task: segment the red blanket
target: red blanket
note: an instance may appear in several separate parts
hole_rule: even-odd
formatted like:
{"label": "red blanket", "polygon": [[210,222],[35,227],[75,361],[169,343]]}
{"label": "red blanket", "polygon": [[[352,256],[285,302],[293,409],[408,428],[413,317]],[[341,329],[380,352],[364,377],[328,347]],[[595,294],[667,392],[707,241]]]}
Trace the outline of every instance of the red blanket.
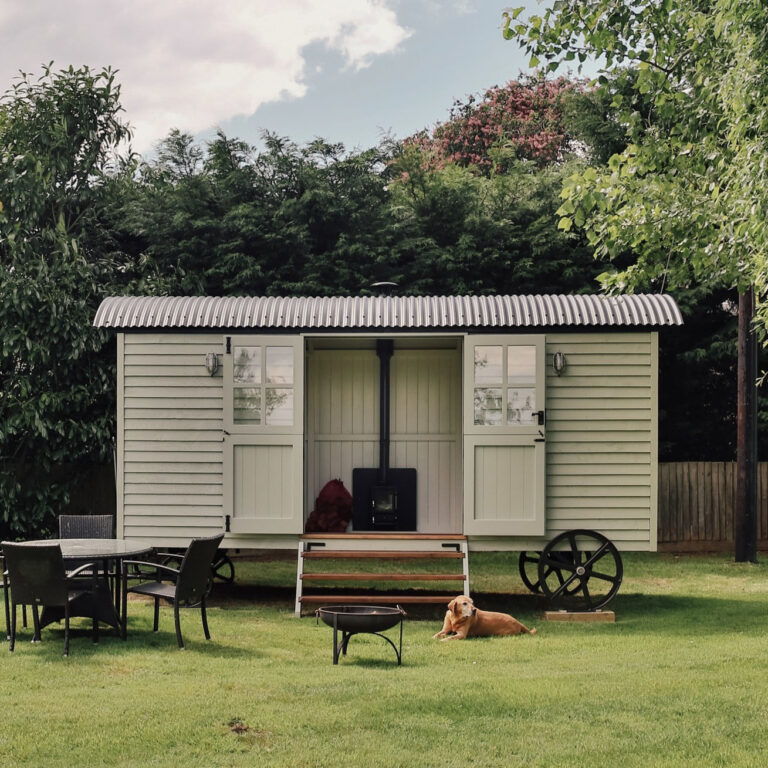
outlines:
{"label": "red blanket", "polygon": [[338,478],[326,483],[317,497],[315,507],[307,520],[305,529],[306,533],[338,533],[345,532],[353,514],[353,502],[352,497]]}

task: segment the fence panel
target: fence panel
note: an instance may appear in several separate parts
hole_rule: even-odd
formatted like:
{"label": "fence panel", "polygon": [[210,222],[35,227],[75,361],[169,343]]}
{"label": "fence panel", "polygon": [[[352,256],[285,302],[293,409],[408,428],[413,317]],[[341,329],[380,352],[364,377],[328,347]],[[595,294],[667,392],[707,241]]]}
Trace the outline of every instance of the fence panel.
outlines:
{"label": "fence panel", "polygon": [[[733,525],[736,491],[736,462],[668,462],[659,464],[658,505],[658,542],[660,550],[694,551],[701,550],[726,550],[733,547]],[[758,548],[768,549],[768,462],[760,462],[758,466]]]}

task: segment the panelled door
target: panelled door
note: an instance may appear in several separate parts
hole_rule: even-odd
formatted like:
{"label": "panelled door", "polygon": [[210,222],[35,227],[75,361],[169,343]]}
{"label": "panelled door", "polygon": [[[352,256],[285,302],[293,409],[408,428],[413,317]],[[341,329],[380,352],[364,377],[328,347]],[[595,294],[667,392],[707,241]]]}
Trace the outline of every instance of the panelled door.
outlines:
{"label": "panelled door", "polygon": [[464,434],[464,530],[466,535],[511,536],[537,536],[545,534],[545,337],[541,335],[469,335],[465,337],[464,358],[463,430]]}
{"label": "panelled door", "polygon": [[303,527],[304,338],[296,336],[232,336],[225,339],[224,372],[224,493],[225,513],[230,519],[230,531],[234,533],[301,533]]}

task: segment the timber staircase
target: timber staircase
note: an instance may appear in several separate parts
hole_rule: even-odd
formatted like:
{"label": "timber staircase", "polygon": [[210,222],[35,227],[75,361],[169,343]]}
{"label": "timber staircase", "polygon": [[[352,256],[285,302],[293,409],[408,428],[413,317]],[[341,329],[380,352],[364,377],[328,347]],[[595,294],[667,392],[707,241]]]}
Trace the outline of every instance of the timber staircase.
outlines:
{"label": "timber staircase", "polygon": [[[342,533],[338,534],[304,534],[299,539],[295,612],[300,617],[303,606],[314,604],[412,604],[445,603],[459,591],[469,595],[468,549],[466,536],[457,534],[377,533]],[[405,582],[456,582],[462,585],[457,591],[439,593],[417,592],[402,595],[382,590],[372,595],[350,594],[304,594],[304,586],[314,583],[333,582],[374,582],[390,583]],[[389,561],[414,562],[433,562],[437,560],[461,561],[461,572],[374,572],[365,570],[365,565]],[[319,570],[320,562],[360,561],[360,569],[355,571],[339,570]],[[318,561],[318,570],[305,570],[306,561]]]}

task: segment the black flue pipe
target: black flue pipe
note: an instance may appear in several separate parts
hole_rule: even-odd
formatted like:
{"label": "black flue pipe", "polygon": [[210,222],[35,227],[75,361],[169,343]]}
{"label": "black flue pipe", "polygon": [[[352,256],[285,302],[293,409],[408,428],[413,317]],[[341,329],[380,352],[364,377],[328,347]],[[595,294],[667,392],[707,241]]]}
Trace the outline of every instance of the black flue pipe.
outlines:
{"label": "black flue pipe", "polygon": [[393,339],[378,339],[376,346],[376,353],[379,358],[380,370],[380,387],[379,396],[380,418],[380,444],[378,474],[378,481],[380,485],[387,485],[390,462],[390,363],[393,352]]}

